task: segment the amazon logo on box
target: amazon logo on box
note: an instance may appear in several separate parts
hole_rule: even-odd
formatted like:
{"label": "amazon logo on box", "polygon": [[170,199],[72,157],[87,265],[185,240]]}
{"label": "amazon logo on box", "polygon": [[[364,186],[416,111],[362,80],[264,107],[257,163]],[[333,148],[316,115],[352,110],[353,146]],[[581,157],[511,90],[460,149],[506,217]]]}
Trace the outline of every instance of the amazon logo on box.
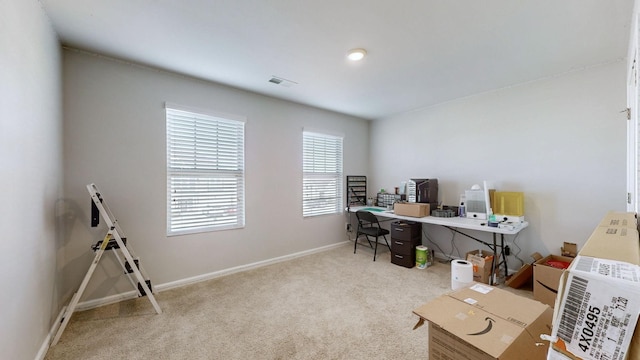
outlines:
{"label": "amazon logo on box", "polygon": [[478,283],[472,283],[471,285],[441,296],[423,305],[413,312],[420,317],[415,329],[427,322],[429,323],[429,359],[471,359],[475,360],[506,359],[544,359],[550,343],[540,339],[539,334],[549,334],[552,321],[552,308],[537,301],[519,296],[505,290]]}

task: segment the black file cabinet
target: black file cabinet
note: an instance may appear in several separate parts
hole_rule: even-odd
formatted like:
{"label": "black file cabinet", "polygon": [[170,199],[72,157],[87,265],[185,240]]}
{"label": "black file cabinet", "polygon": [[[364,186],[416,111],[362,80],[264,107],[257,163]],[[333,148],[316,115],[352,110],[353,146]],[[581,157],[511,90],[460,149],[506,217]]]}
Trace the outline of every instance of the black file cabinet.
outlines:
{"label": "black file cabinet", "polygon": [[408,221],[395,221],[390,224],[391,246],[391,262],[397,265],[409,268],[415,267],[415,250],[416,246],[421,245],[422,235],[422,224],[418,222]]}

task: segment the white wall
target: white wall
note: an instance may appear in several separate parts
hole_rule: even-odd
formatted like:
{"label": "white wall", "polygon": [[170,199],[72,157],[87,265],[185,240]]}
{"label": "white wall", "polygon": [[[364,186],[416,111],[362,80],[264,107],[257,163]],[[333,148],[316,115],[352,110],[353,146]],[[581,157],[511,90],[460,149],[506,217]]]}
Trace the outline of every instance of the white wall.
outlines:
{"label": "white wall", "polygon": [[[64,50],[65,178],[66,207],[74,209],[75,219],[71,225],[64,253],[65,259],[61,272],[68,281],[66,291],[73,291],[84,275],[93,256],[89,246],[106,234],[105,228],[93,229],[89,227],[90,200],[85,185],[94,182],[102,192],[155,286],[338,243],[347,239],[344,230],[345,215],[334,215],[303,219],[301,212],[302,146],[302,128],[309,127],[344,134],[344,173],[366,174],[368,170],[368,121],[254,94],[224,86],[71,50]],[[166,237],[166,166],[164,101],[180,105],[246,116],[246,227],[241,229],[171,237]],[[83,300],[96,299],[133,290],[125,278],[105,264],[114,262],[109,255],[106,262],[100,266]]]}
{"label": "white wall", "polygon": [[4,359],[32,359],[42,355],[51,324],[58,313],[60,300],[57,290],[62,281],[55,279],[56,252],[60,241],[56,227],[57,223],[56,200],[61,197],[62,181],[61,54],[57,39],[38,1],[0,1],[0,99],[0,136],[2,207],[0,222],[3,237],[0,241],[0,305],[0,356]]}
{"label": "white wall", "polygon": [[[625,61],[600,66],[453,101],[374,122],[371,131],[371,165],[372,189],[390,188],[409,178],[435,178],[439,180],[440,198],[447,205],[457,205],[460,195],[474,184],[482,184],[482,180],[492,180],[498,190],[525,192],[525,215],[530,225],[517,239],[516,244],[521,250],[519,257],[529,262],[531,252],[558,254],[564,240],[582,245],[605,213],[610,210],[625,211],[626,191],[625,179],[626,117],[621,111],[626,107],[625,82]],[[428,232],[447,255],[451,252],[451,232],[441,228],[429,228]],[[476,243],[456,234],[456,244],[461,254],[478,247]],[[521,264],[511,256],[510,267],[518,269]]]}

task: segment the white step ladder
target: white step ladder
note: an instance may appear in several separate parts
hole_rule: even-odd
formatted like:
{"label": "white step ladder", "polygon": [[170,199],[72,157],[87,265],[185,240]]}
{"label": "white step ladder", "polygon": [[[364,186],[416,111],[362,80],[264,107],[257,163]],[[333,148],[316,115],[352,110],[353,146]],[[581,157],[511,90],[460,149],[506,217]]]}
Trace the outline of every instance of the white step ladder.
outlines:
{"label": "white step ladder", "polygon": [[[138,296],[147,296],[158,315],[162,312],[152,292],[150,281],[145,279],[143,275],[144,271],[139,263],[139,259],[134,259],[126,244],[126,239],[115,218],[109,209],[97,188],[95,184],[86,185],[92,200],[92,226],[96,226],[99,220],[98,215],[95,210],[97,210],[109,229],[103,240],[100,241],[92,247],[96,253],[93,261],[78,290],[73,296],[69,304],[64,311],[60,326],[57,331],[55,336],[51,342],[51,346],[56,345],[70,320],[81,297],[101,258],[105,251],[111,250],[127,275],[131,283],[138,293]],[[132,274],[137,282],[133,279]]]}

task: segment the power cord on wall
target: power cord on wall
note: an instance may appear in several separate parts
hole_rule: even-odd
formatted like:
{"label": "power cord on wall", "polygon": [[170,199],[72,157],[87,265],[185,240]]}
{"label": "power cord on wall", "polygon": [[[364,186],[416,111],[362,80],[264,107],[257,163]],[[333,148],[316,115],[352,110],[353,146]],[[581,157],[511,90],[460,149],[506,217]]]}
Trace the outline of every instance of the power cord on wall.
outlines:
{"label": "power cord on wall", "polygon": [[518,246],[516,242],[520,233],[517,233],[514,238],[512,242],[513,246],[518,249],[517,250],[517,251],[513,253],[513,256],[518,260],[522,263],[521,264],[520,266],[523,266],[525,263],[525,261],[518,256],[521,253],[522,249]]}

